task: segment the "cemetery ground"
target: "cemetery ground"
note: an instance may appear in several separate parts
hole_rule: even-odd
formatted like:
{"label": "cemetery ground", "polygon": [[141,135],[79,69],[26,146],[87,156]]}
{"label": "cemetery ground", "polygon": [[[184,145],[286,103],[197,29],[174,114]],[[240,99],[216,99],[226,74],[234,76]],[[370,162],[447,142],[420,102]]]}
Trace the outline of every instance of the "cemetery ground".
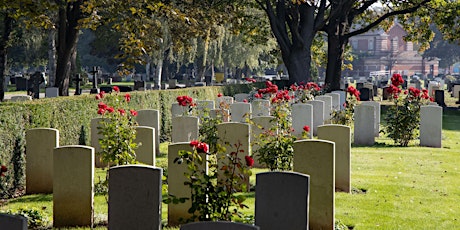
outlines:
{"label": "cemetery ground", "polygon": [[[396,147],[392,145],[392,140],[382,137],[378,138],[376,144],[371,147],[352,146],[352,182],[353,192],[349,194],[337,192],[335,199],[335,218],[346,225],[351,229],[458,229],[460,208],[457,202],[460,198],[460,182],[459,178],[460,152],[460,110],[445,110],[443,117],[443,148],[433,148],[419,147],[417,141],[411,143],[410,147]],[[0,211],[24,209],[36,209],[47,221],[49,227],[52,222],[52,195],[43,195],[39,194],[25,196],[3,202]],[[107,206],[106,197],[102,195],[96,195],[94,204],[96,229],[106,229],[107,213]],[[167,143],[162,143],[160,149],[162,156],[157,158],[157,167],[167,168]],[[246,203],[250,208],[243,211],[249,217],[254,215],[254,192],[249,192]],[[95,176],[96,181],[105,177],[105,172],[97,168]],[[255,185],[255,174],[267,169],[254,169],[250,184]],[[164,222],[167,217],[167,205],[163,204],[162,209]],[[165,227],[162,229],[179,229]]]}
{"label": "cemetery ground", "polygon": [[[351,194],[335,192],[335,219],[353,229],[458,229],[460,208],[456,203],[460,198],[460,186],[458,166],[460,162],[459,154],[460,150],[460,110],[447,108],[443,113],[443,133],[442,148],[433,148],[419,147],[418,141],[411,142],[409,147],[397,147],[393,145],[392,140],[381,134],[373,147],[352,146],[352,174],[351,181],[353,190]],[[47,220],[48,230],[52,225],[52,195],[43,195],[39,194],[25,196],[0,202],[0,212],[10,210],[14,212],[19,209],[30,210],[38,210],[39,215]],[[96,194],[94,208],[96,229],[107,229],[107,205],[106,196]],[[162,143],[160,147],[161,157],[156,158],[156,166],[164,168],[167,173],[167,143]],[[247,221],[254,215],[254,192],[249,192],[246,203],[250,208],[242,211],[248,216]],[[105,177],[105,171],[96,168],[95,173],[96,182]],[[451,107],[459,107],[455,103],[455,99],[446,95],[446,104]],[[162,221],[167,224],[167,204],[162,205]],[[255,185],[255,175],[259,172],[268,171],[265,169],[254,169],[250,184]],[[162,195],[166,196],[166,185]],[[68,228],[72,229],[90,229],[88,228]],[[162,229],[179,229],[166,227]]]}

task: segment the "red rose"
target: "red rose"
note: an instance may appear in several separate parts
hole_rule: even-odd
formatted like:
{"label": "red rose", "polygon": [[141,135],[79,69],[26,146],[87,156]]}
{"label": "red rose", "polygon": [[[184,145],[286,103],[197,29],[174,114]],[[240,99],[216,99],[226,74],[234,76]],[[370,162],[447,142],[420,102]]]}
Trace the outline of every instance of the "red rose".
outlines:
{"label": "red rose", "polygon": [[101,98],[100,94],[96,94],[95,98],[96,100],[100,100]]}
{"label": "red rose", "polygon": [[113,86],[113,90],[118,93],[119,91],[120,93],[120,90],[118,86]]}
{"label": "red rose", "polygon": [[199,153],[208,153],[209,151],[209,147],[206,143],[202,142],[200,142],[197,146],[196,148]]}
{"label": "red rose", "polygon": [[130,110],[130,114],[133,116],[137,116],[138,115],[137,111],[133,110]]}
{"label": "red rose", "polygon": [[106,110],[102,108],[99,108],[97,113],[100,115],[104,115],[104,114]]}
{"label": "red rose", "polygon": [[98,108],[101,109],[105,109],[103,110],[107,109],[108,106],[104,103],[103,102],[99,102],[98,104]]}
{"label": "red rose", "polygon": [[250,156],[245,156],[246,165],[250,167],[252,167],[254,164],[254,159]]}
{"label": "red rose", "polygon": [[248,103],[248,100],[247,99],[243,99],[243,102]]}
{"label": "red rose", "polygon": [[259,93],[258,93],[253,96],[256,98],[262,98],[262,95]]}
{"label": "red rose", "polygon": [[118,111],[123,117],[126,113],[124,109],[118,109]]}
{"label": "red rose", "polygon": [[104,98],[105,92],[106,91],[101,91],[99,94],[100,98]]}
{"label": "red rose", "polygon": [[197,147],[199,143],[199,141],[197,140],[193,140],[190,142],[190,146],[193,147]]}
{"label": "red rose", "polygon": [[304,131],[306,132],[310,132],[310,127],[307,125],[306,124],[303,128]]}
{"label": "red rose", "polygon": [[130,102],[131,98],[130,94],[128,93],[126,93],[124,97],[126,102]]}
{"label": "red rose", "polygon": [[109,107],[108,109],[107,107],[107,112],[112,113],[115,111],[113,107]]}
{"label": "red rose", "polygon": [[220,92],[219,94],[218,92],[217,97],[222,97],[223,96]]}
{"label": "red rose", "polygon": [[1,165],[1,169],[0,172],[3,172],[1,173],[6,172],[7,172],[7,167],[5,165]]}

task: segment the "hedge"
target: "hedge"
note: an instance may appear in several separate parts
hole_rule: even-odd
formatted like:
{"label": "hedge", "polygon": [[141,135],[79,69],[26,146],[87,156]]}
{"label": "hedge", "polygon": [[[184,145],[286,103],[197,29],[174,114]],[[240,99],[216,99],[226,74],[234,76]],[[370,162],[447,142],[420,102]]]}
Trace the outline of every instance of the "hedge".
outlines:
{"label": "hedge", "polygon": [[[14,163],[12,160],[16,142],[25,138],[25,131],[32,128],[54,128],[60,130],[60,146],[80,144],[83,141],[81,135],[83,132],[85,143],[89,143],[89,128],[91,119],[99,116],[97,113],[97,102],[94,95],[85,94],[79,96],[48,98],[26,102],[6,102],[0,103],[0,162],[12,170]],[[156,109],[160,111],[161,115],[161,141],[166,141],[170,139],[171,127],[171,107],[172,103],[176,102],[176,97],[182,95],[187,95],[192,97],[196,100],[215,100],[219,92],[225,95],[233,95],[237,93],[247,93],[253,89],[254,84],[242,84],[240,85],[214,86],[208,87],[197,87],[169,90],[139,91],[131,92],[131,99],[130,106],[134,109],[138,110],[143,109]],[[5,193],[13,193],[15,188],[9,187],[9,191],[1,191],[1,189],[5,190],[5,186],[0,186],[0,197],[5,196]],[[6,182],[12,186],[13,175],[6,181],[6,177],[0,178],[0,182]],[[13,173],[11,170],[7,173]]]}

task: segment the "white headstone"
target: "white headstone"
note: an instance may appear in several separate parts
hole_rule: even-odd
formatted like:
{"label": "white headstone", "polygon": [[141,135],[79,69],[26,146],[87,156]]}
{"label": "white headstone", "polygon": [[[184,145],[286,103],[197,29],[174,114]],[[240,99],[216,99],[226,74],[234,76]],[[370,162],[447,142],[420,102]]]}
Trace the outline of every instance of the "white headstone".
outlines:
{"label": "white headstone", "polygon": [[459,91],[460,93],[460,85],[454,85],[453,90],[452,88],[453,97],[458,99],[460,94]]}
{"label": "white headstone", "polygon": [[340,102],[340,94],[338,93],[327,93],[324,95],[329,96],[333,97],[332,98],[332,110],[335,111],[339,110],[341,109]]}
{"label": "white headstone", "polygon": [[441,148],[442,140],[442,115],[443,111],[442,107],[429,105],[430,106],[421,106],[420,115],[420,145],[423,146]]}
{"label": "white headstone", "polygon": [[370,105],[357,105],[355,108],[354,134],[354,145],[370,146],[374,145],[375,141],[375,107]]}
{"label": "white headstone", "polygon": [[374,128],[375,137],[379,137],[380,128],[381,110],[381,106],[379,102],[373,101],[363,101],[362,103],[361,101],[361,105],[370,105],[374,107],[374,115],[375,119]]}
{"label": "white headstone", "polygon": [[136,132],[136,136],[135,143],[138,143],[138,147],[135,152],[136,152],[136,160],[140,162],[141,163],[153,166],[155,166],[155,138],[154,133],[155,135],[155,129],[151,127],[145,126],[137,126],[136,128],[135,126]]}
{"label": "white headstone", "polygon": [[345,105],[346,99],[347,94],[346,91],[332,91],[332,93],[338,93],[340,96],[340,108],[341,110],[345,108],[344,103]]}
{"label": "white headstone", "polygon": [[230,118],[232,122],[240,122],[245,123],[246,121],[246,119],[250,119],[251,117],[251,104],[242,102],[237,102],[230,105]]}
{"label": "white headstone", "polygon": [[252,116],[270,116],[270,102],[271,101],[267,100],[256,99],[251,102],[252,108]]}
{"label": "white headstone", "polygon": [[159,110],[149,109],[144,109],[142,110],[138,110],[138,115],[136,116],[136,120],[139,126],[146,126],[154,128],[155,146],[155,152],[158,156],[160,153],[159,147],[160,145],[160,114]]}
{"label": "white headstone", "polygon": [[326,104],[322,101],[316,100],[312,100],[314,101],[307,101],[306,104],[309,104],[313,106],[313,127],[311,127],[311,130],[313,130],[313,135],[316,136],[317,134],[317,127],[324,124],[324,104]]}
{"label": "white headstone", "polygon": [[244,102],[245,99],[248,100],[250,96],[250,94],[244,93],[237,93],[239,94],[235,94],[234,97],[235,101],[238,102]]}
{"label": "white headstone", "polygon": [[325,123],[329,124],[331,121],[330,122],[332,110],[332,96],[322,95],[323,96],[319,96],[315,97],[315,100],[323,101],[324,103],[324,123]]}
{"label": "white headstone", "polygon": [[313,106],[310,104],[297,103],[299,104],[293,104],[291,113],[292,115],[292,127],[294,130],[293,134],[298,138],[302,137],[303,129],[304,126],[307,125],[310,127],[310,131],[308,135],[309,139],[313,138]]}
{"label": "white headstone", "polygon": [[182,106],[177,103],[173,103],[171,107],[171,110],[172,118],[179,116],[182,116],[187,115],[187,110],[188,112],[189,108],[188,106]]}
{"label": "white headstone", "polygon": [[226,106],[234,103],[234,98],[229,96],[221,96],[216,99],[216,107],[218,108],[229,109],[224,107],[226,107]]}
{"label": "white headstone", "polygon": [[182,142],[188,142],[192,140],[196,140],[198,139],[199,127],[199,121],[198,117],[192,116],[177,116],[179,117],[174,117],[172,120],[172,134],[171,140],[173,143]]}

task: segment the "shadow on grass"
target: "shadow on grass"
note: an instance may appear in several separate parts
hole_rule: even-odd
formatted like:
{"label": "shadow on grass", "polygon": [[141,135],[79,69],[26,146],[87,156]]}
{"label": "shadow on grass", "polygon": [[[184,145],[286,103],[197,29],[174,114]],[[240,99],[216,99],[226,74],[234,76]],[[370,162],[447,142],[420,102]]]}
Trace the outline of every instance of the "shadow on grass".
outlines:
{"label": "shadow on grass", "polygon": [[[377,142],[374,145],[370,146],[356,145],[353,143],[351,144],[352,148],[366,148],[370,147],[375,148],[401,148],[402,146],[392,144]],[[419,147],[414,145],[415,146],[407,146],[410,147]]]}
{"label": "shadow on grass", "polygon": [[28,195],[14,199],[9,201],[10,204],[15,203],[24,203],[43,202],[51,202],[52,200],[52,194],[35,194],[33,195]]}

